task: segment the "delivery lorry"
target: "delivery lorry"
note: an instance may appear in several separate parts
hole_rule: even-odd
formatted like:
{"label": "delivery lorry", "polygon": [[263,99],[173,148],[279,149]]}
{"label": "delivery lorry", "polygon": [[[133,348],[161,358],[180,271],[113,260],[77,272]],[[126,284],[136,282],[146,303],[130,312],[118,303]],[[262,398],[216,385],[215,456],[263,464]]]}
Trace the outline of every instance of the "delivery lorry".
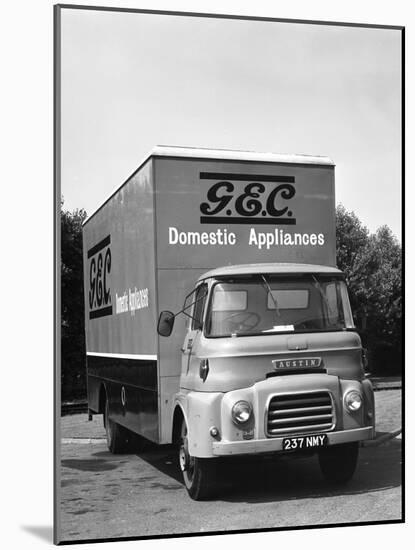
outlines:
{"label": "delivery lorry", "polygon": [[148,440],[160,444],[177,444],[177,459],[188,493],[194,499],[208,498],[218,489],[220,465],[236,456],[270,453],[318,453],[322,475],[332,482],[345,482],[354,474],[360,442],[374,437],[375,412],[372,385],[365,377],[363,348],[354,324],[343,274],[335,266],[335,231],[334,165],[327,157],[284,155],[160,146],[153,149],[136,171],[83,223],[88,402],[90,415],[103,414],[109,450],[117,454]]}

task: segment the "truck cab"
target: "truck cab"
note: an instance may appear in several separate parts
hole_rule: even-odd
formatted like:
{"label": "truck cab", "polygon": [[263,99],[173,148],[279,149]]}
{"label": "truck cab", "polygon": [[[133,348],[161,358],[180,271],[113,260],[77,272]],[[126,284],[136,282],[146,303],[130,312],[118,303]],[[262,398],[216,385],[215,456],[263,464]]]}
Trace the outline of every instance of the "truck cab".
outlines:
{"label": "truck cab", "polygon": [[[179,443],[179,462],[187,490],[193,499],[204,499],[215,491],[219,458],[246,454],[317,452],[323,476],[333,482],[345,482],[352,477],[357,463],[359,442],[374,437],[375,418],[373,392],[370,381],[365,378],[363,353],[360,338],[354,324],[343,274],[333,267],[304,264],[251,264],[230,266],[209,271],[200,277],[193,291],[186,297],[183,312],[189,316],[182,349],[180,388],[175,397],[174,438]],[[162,312],[158,332],[163,336],[163,319]]]}

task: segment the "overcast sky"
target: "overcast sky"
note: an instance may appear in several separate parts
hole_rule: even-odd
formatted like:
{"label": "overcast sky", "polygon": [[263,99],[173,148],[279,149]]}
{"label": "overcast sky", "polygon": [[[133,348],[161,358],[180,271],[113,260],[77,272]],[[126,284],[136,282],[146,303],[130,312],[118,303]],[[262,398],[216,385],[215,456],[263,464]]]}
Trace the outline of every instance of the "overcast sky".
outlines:
{"label": "overcast sky", "polygon": [[386,223],[400,239],[401,174],[401,31],[375,29],[107,12],[65,9],[62,13],[62,191],[67,209],[85,208],[89,215],[134,171],[153,146],[158,144],[237,149],[281,153],[303,153],[329,156],[336,163],[336,202],[355,212],[371,232]]}

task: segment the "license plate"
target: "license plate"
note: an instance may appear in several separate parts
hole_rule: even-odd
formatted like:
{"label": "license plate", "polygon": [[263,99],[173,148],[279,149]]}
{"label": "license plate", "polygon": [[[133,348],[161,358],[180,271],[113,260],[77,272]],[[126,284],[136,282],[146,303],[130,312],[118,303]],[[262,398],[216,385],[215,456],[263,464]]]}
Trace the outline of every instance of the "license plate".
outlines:
{"label": "license plate", "polygon": [[326,446],[328,442],[326,433],[323,435],[314,435],[298,437],[283,438],[283,450],[295,450],[313,448]]}

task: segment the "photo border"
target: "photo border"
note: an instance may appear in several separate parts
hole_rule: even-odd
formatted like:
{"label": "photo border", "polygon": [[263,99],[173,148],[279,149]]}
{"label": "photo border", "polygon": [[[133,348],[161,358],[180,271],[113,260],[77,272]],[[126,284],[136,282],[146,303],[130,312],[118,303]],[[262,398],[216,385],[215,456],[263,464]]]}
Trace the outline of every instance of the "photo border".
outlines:
{"label": "photo border", "polygon": [[[62,545],[126,541],[200,537],[224,535],[335,528],[406,523],[405,510],[405,377],[405,137],[405,26],[317,20],[298,19],[216,13],[145,9],[124,7],[68,4],[55,4],[53,8],[53,57],[54,61],[53,76],[54,102],[53,106],[54,210],[53,214],[54,224],[53,246],[54,250],[54,332],[53,336],[54,372],[54,384],[53,409],[54,413],[53,434],[54,457],[53,540],[55,545]],[[135,13],[156,15],[173,16],[285,23],[311,25],[397,30],[401,32],[401,188],[402,272],[402,398],[401,402],[402,420],[402,519],[311,525],[204,532],[88,539],[77,539],[73,541],[60,540],[61,523],[60,518],[60,497],[61,437],[60,426],[61,404],[61,285],[60,268],[61,246],[60,237],[61,163],[61,12],[68,9],[77,10]]]}

